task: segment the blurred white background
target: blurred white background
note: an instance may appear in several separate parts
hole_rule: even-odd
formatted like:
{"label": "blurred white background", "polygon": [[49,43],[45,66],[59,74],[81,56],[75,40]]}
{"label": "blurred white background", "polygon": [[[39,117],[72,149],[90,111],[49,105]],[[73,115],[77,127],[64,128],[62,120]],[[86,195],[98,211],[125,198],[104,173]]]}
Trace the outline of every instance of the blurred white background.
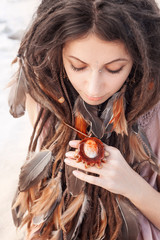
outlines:
{"label": "blurred white background", "polygon": [[30,23],[33,15],[40,0],[0,0],[0,239],[5,240],[11,240],[20,239],[19,234],[16,233],[15,225],[13,225],[11,213],[11,204],[12,200],[17,184],[20,168],[25,159],[27,151],[27,148],[32,129],[27,115],[24,116],[18,119],[14,119],[9,113],[8,102],[7,98],[9,90],[5,88],[7,84],[11,79],[11,77],[15,71],[15,67],[11,67],[12,60],[16,57],[19,44],[20,43],[19,38]]}
{"label": "blurred white background", "polygon": [[[20,168],[25,159],[28,144],[31,132],[31,127],[27,115],[22,117],[18,119],[14,119],[9,113],[9,110],[7,101],[8,89],[5,89],[6,84],[10,81],[12,75],[15,70],[11,65],[12,60],[16,57],[19,44],[19,38],[23,32],[30,23],[33,15],[40,0],[0,0],[0,239],[5,240],[13,240],[20,239],[13,224],[11,214],[11,204],[12,200],[17,184]],[[160,4],[160,0],[156,1]]]}

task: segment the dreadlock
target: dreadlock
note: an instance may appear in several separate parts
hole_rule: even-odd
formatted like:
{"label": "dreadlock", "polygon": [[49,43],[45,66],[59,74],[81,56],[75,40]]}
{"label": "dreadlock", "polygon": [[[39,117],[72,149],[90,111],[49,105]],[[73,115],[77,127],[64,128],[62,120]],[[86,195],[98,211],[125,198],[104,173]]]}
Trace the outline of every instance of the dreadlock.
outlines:
{"label": "dreadlock", "polygon": [[[18,55],[21,59],[20,64],[24,72],[29,94],[39,103],[40,109],[38,117],[35,124],[29,147],[29,153],[35,151],[39,140],[41,143],[40,149],[46,149],[50,148],[55,159],[52,165],[52,176],[57,177],[60,169],[62,176],[62,199],[59,205],[52,214],[47,225],[42,228],[38,239],[54,239],[51,235],[54,230],[52,220],[56,221],[56,215],[60,214],[66,209],[72,208],[72,204],[75,198],[66,192],[66,182],[63,162],[65,153],[68,148],[68,142],[75,137],[74,131],[66,125],[74,126],[73,105],[77,95],[75,90],[67,79],[63,65],[62,56],[62,50],[65,43],[70,40],[77,39],[92,32],[102,39],[108,41],[119,40],[124,43],[134,62],[126,87],[125,96],[127,104],[125,113],[128,126],[128,136],[119,134],[113,133],[109,139],[104,139],[105,143],[118,148],[122,153],[127,161],[130,162],[130,158],[132,143],[130,140],[131,134],[131,127],[140,115],[144,113],[157,103],[159,99],[160,85],[160,21],[159,10],[154,0],[47,0],[43,0],[40,5],[33,19],[33,22],[23,38],[19,50]],[[86,183],[84,191],[88,197],[89,207],[80,227],[79,239],[85,240],[99,239],[100,223],[100,217],[102,210],[99,203],[102,203],[105,209],[107,217],[107,226],[105,230],[106,239],[116,240],[121,239],[122,219],[120,212],[117,206],[115,194],[109,192],[104,189]],[[71,229],[78,212],[78,209],[71,220],[64,227],[61,221],[61,225],[64,239],[67,239],[67,234]],[[39,188],[43,191],[46,181],[45,179]],[[31,221],[28,219],[28,228],[31,232]],[[83,196],[77,198],[80,205]],[[37,200],[40,196],[36,193],[34,197]],[[37,239],[35,235],[32,239]]]}

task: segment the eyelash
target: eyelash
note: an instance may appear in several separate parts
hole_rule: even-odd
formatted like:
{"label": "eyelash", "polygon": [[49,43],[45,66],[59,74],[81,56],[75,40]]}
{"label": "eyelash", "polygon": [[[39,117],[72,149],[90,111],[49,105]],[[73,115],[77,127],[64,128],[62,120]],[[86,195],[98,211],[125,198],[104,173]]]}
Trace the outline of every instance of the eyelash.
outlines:
{"label": "eyelash", "polygon": [[119,73],[123,68],[122,66],[120,69],[114,71],[107,69],[107,71],[113,74]]}
{"label": "eyelash", "polygon": [[79,68],[77,68],[72,65],[71,64],[72,70],[77,71],[75,72],[81,71],[85,69],[85,67]]}
{"label": "eyelash", "polygon": [[[82,71],[86,68],[85,67],[79,68],[77,68],[72,65],[71,66],[73,71],[77,72]],[[119,69],[114,71],[107,69],[106,69],[109,73],[114,74],[116,74],[120,72],[123,68],[123,66]]]}

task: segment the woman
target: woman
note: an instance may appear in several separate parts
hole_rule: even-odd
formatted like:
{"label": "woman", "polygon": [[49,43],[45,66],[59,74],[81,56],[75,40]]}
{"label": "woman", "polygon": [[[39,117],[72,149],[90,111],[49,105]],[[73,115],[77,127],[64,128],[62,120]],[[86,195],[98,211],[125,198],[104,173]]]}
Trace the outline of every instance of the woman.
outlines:
{"label": "woman", "polygon": [[[27,232],[26,239],[151,239],[160,239],[160,195],[159,160],[160,156],[159,139],[159,122],[160,60],[160,19],[159,10],[154,0],[132,0],[128,1],[110,0],[44,0],[39,6],[32,25],[22,40],[17,59],[20,65],[17,81],[12,88],[10,96],[11,113],[16,117],[20,116],[24,113],[25,101],[34,126],[26,162],[21,170],[18,190],[12,205],[13,218],[17,227],[27,224]],[[77,154],[77,149],[83,137],[97,137],[103,142],[105,152],[101,159],[91,164]],[[85,152],[93,159],[99,150],[92,151],[87,145]]]}

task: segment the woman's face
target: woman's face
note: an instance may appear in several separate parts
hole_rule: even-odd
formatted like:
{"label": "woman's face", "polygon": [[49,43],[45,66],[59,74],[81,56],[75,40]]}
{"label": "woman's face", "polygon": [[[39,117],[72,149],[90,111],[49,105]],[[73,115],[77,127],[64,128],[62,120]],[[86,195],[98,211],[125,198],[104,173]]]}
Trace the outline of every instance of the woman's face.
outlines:
{"label": "woman's face", "polygon": [[98,105],[104,102],[116,92],[118,91],[126,80],[131,70],[133,64],[132,59],[123,43],[119,41],[106,41],[102,40],[93,34],[89,34],[87,37],[81,38],[77,40],[68,41],[65,45],[63,49],[63,59],[64,67],[66,71],[68,77],[73,86],[85,102],[91,105]]}

